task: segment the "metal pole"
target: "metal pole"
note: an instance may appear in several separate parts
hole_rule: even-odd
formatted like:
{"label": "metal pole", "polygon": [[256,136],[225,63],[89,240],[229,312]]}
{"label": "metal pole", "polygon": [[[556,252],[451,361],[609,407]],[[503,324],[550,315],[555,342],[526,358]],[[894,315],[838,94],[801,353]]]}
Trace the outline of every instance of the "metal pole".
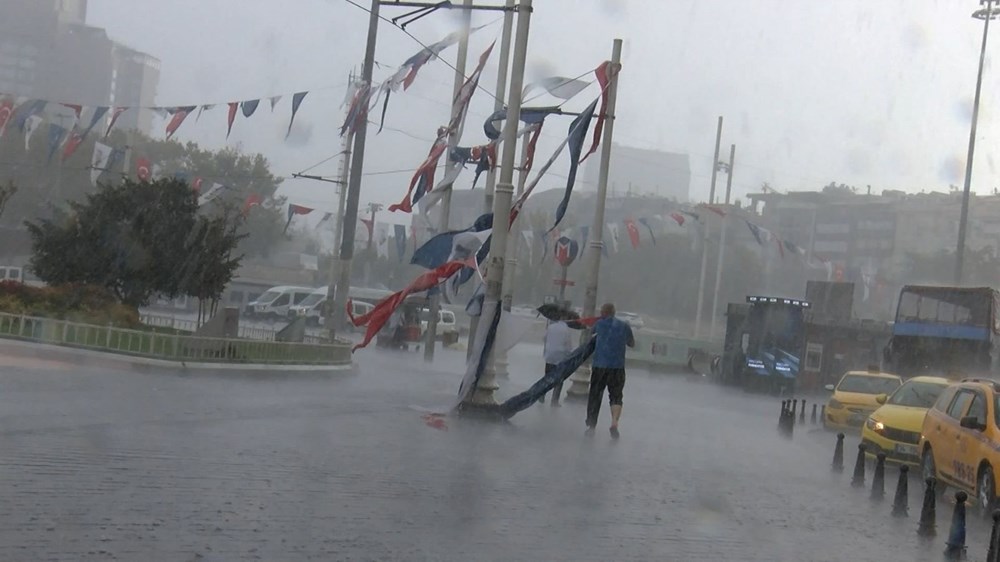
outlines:
{"label": "metal pole", "polygon": [[[716,275],[713,295],[713,299],[710,323],[710,338],[715,338],[718,309],[718,304],[724,261],[726,238],[727,221],[728,215],[722,218]],[[725,203],[728,207],[730,201],[734,162],[736,145],[732,143],[730,154],[727,177]]]}
{"label": "metal pole", "polygon": [[719,157],[721,138],[723,123],[723,116],[718,116],[717,135],[715,144],[713,164],[711,178],[711,182],[709,204],[715,204],[715,194],[717,173],[719,161]]}
{"label": "metal pole", "polygon": [[[343,230],[341,247],[339,279],[336,288],[335,299],[334,322],[329,330],[335,330],[344,326],[346,321],[346,312],[345,308],[348,296],[351,274],[351,263],[353,258],[361,182],[363,169],[367,127],[367,123],[357,129],[354,140],[354,149],[351,162],[345,212],[343,218]],[[379,17],[380,0],[372,0],[371,5],[367,43],[362,72],[362,87],[372,87],[372,75]]]}
{"label": "metal pole", "polygon": [[[513,241],[508,245],[506,254],[506,267],[504,273],[502,307],[504,312],[510,312],[512,305],[514,280],[518,261],[519,238],[515,227],[518,222],[516,218],[509,231],[515,232]],[[518,171],[517,188],[516,194],[519,198],[523,193],[525,187],[527,176],[525,169],[528,152],[528,140],[531,134],[526,132],[522,137],[521,148],[521,165]],[[508,364],[506,351],[497,351],[494,356],[494,365],[496,375],[502,378],[508,378]]]}
{"label": "metal pole", "polygon": [[[463,9],[462,22],[463,34],[458,45],[453,90],[453,99],[455,99],[464,84],[468,50],[468,37],[471,30],[471,9]],[[433,362],[437,338],[437,329],[441,298],[439,291],[433,291],[429,301],[429,313],[427,329],[425,334],[424,357],[424,362]],[[452,189],[452,185],[443,186],[444,191],[440,203],[440,213],[439,232],[445,232],[449,230],[449,224]],[[448,148],[445,159],[447,160],[452,149],[458,145],[460,132],[456,130],[449,133]],[[472,0],[464,0],[463,7],[471,8]],[[450,111],[455,111],[453,106]]]}
{"label": "metal pole", "polygon": [[[504,12],[504,19],[501,39],[500,54],[495,96],[494,111],[503,109],[507,79],[513,21],[513,10],[516,0],[506,0],[506,6],[509,10]],[[494,191],[496,182],[496,166],[487,171],[486,182],[484,192],[484,214],[493,210]],[[474,350],[474,339],[478,324],[479,316],[472,316],[470,322],[467,350],[467,359]]]}
{"label": "metal pole", "polygon": [[[485,302],[499,304],[503,293],[503,281],[508,231],[505,227],[510,211],[514,187],[512,183],[516,157],[516,141],[521,109],[521,94],[523,83],[532,0],[521,0],[517,7],[518,16],[514,44],[512,69],[508,101],[508,112],[503,132],[501,168],[494,198],[493,212],[495,217],[487,272]],[[471,398],[472,404],[489,404],[496,403],[492,393],[498,388],[495,381],[495,368],[491,359]]]}
{"label": "metal pole", "polygon": [[965,250],[966,244],[967,225],[971,185],[971,178],[978,116],[985,55],[988,35],[989,22],[993,15],[992,10],[993,0],[987,0],[984,21],[984,25],[974,101],[970,133],[960,219],[956,252],[955,283],[957,285],[962,283]]}
{"label": "metal pole", "polygon": [[[702,251],[698,291],[698,297],[696,305],[696,316],[694,333],[694,337],[698,338],[700,334],[702,317],[707,268],[708,228],[707,219],[704,223]],[[718,122],[711,178],[709,204],[714,204],[715,192],[723,121],[723,117],[719,115]]]}
{"label": "metal pole", "polygon": [[565,302],[565,292],[567,280],[568,270],[568,266],[561,266],[561,275],[559,293],[559,303],[561,307]]}
{"label": "metal pole", "polygon": [[[600,265],[603,241],[604,216],[611,159],[613,133],[615,122],[617,93],[622,43],[622,39],[614,39],[611,62],[613,74],[608,87],[608,103],[605,127],[603,132],[601,156],[594,218],[590,229],[589,252],[590,257],[585,277],[585,291],[583,305],[583,317],[592,317],[595,313],[597,300]],[[570,377],[571,384],[567,391],[567,395],[576,398],[586,397],[589,391],[590,379],[590,366],[584,366]],[[585,330],[581,338],[584,342],[590,335],[590,330]]]}
{"label": "metal pole", "polygon": [[725,201],[725,206],[730,204],[732,181],[733,173],[733,169],[735,157],[736,145],[732,143],[730,153],[729,166],[727,178]]}
{"label": "metal pole", "polygon": [[342,154],[337,215],[337,222],[334,233],[334,241],[327,292],[326,311],[324,322],[330,335],[330,340],[333,341],[333,337],[335,322],[335,310],[334,301],[340,268],[340,260],[337,252],[341,245],[344,229],[345,204],[350,167],[352,134],[346,133],[342,140]]}

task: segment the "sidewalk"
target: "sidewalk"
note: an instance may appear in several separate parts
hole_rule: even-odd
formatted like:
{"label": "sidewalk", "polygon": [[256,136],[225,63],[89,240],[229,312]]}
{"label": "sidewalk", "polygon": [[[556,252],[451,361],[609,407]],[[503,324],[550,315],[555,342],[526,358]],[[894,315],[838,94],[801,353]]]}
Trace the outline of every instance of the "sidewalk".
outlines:
{"label": "sidewalk", "polygon": [[[748,395],[684,377],[653,376],[632,369],[626,387],[621,440],[609,439],[606,403],[596,437],[585,438],[583,404],[535,405],[504,425],[464,418],[446,418],[446,430],[425,425],[419,410],[449,403],[457,389],[464,352],[438,350],[435,368],[425,366],[419,353],[358,352],[359,375],[329,379],[287,377],[250,380],[82,369],[67,370],[0,361],[0,502],[0,560],[470,560],[885,561],[940,560],[951,515],[951,505],[938,505],[938,538],[923,544],[916,536],[920,489],[912,482],[909,519],[891,519],[891,499],[872,505],[866,491],[850,488],[850,470],[835,476],[829,472],[834,436],[799,426],[792,442],[776,435],[778,400]],[[524,389],[541,374],[540,349],[527,344],[512,355],[511,380],[500,380],[503,398]],[[969,559],[984,559],[989,527],[969,514]],[[895,471],[886,472],[888,498],[895,488]]]}

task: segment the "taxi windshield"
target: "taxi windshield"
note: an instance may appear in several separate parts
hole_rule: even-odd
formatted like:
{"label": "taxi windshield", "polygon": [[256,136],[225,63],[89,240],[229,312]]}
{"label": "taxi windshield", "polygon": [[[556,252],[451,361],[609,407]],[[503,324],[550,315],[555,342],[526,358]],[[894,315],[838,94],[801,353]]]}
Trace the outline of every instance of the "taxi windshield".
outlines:
{"label": "taxi windshield", "polygon": [[879,394],[883,393],[887,394],[893,392],[899,385],[899,380],[892,378],[879,377],[860,375],[845,375],[837,387],[837,391],[867,394]]}
{"label": "taxi windshield", "polygon": [[926,408],[930,408],[934,403],[947,385],[927,382],[916,382],[910,381],[897,389],[889,398],[887,404],[911,407]]}

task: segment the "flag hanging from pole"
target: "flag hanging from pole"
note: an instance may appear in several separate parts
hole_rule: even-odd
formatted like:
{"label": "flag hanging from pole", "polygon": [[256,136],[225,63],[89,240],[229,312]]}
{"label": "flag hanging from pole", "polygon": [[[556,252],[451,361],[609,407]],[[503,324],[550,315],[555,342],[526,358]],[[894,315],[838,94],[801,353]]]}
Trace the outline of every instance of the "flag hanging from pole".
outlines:
{"label": "flag hanging from pole", "polygon": [[629,218],[624,221],[629,237],[631,243],[634,249],[638,249],[640,245],[639,231],[637,227],[636,223],[633,219]]}
{"label": "flag hanging from pole", "polygon": [[487,213],[477,218],[473,225],[465,229],[445,232],[435,235],[414,252],[410,263],[429,269],[434,269],[447,262],[450,256],[454,254],[456,240],[461,233],[477,233],[491,231],[493,224],[493,213]]}
{"label": "flag hanging from pole", "polygon": [[29,100],[19,106],[15,112],[15,120],[20,130],[23,132],[30,117],[36,116],[43,111],[47,104],[47,102],[43,100]]}
{"label": "flag hanging from pole", "polygon": [[47,160],[51,162],[52,158],[62,143],[65,135],[67,133],[67,129],[55,123],[49,123],[48,135],[49,149]]}
{"label": "flag hanging from pole", "polygon": [[407,213],[411,213],[413,207],[424,195],[433,184],[436,168],[441,156],[447,147],[447,130],[444,126],[438,130],[438,136],[425,159],[420,165],[411,179],[406,196],[397,204],[393,204],[388,207],[389,212],[401,211]]}
{"label": "flag hanging from pole", "polygon": [[651,225],[650,224],[648,219],[644,217],[639,217],[638,222],[645,226],[649,233],[651,238],[651,240],[654,246],[656,245],[656,239]]}
{"label": "flag hanging from pole", "polygon": [[30,151],[30,141],[31,137],[44,120],[40,115],[32,115],[27,118],[24,131],[25,152]]}
{"label": "flag hanging from pole", "polygon": [[90,123],[83,132],[82,136],[85,138],[88,136],[91,131],[97,124],[105,115],[108,111],[110,107],[104,106],[100,106],[95,108]]}
{"label": "flag hanging from pole", "polygon": [[258,206],[262,203],[262,199],[259,195],[255,193],[251,193],[245,200],[242,208],[241,213],[244,218],[248,217],[250,212],[253,207]]}
{"label": "flag hanging from pole", "polygon": [[598,101],[595,99],[580,115],[575,118],[571,124],[567,138],[569,146],[570,158],[570,166],[564,195],[557,208],[554,224],[549,228],[550,232],[558,226],[566,213],[573,189],[577,173],[584,141]]}
{"label": "flag hanging from pole", "polygon": [[582,80],[563,77],[561,76],[552,76],[535,81],[525,86],[522,91],[522,101],[533,90],[540,89],[557,98],[565,100],[569,100],[584,90],[590,83]]}
{"label": "flag hanging from pole", "polygon": [[169,140],[180,126],[189,114],[189,113],[195,109],[195,106],[189,106],[185,107],[179,107],[175,110],[171,119],[166,126],[166,138]]}
{"label": "flag hanging from pole", "polygon": [[258,106],[260,99],[255,99],[241,102],[241,107],[244,117],[248,118],[252,116],[256,110]]}
{"label": "flag hanging from pole", "polygon": [[14,109],[14,101],[8,98],[0,101],[0,138],[2,138],[8,124],[11,121]]}
{"label": "flag hanging from pole", "polygon": [[312,212],[314,209],[294,204],[289,204],[287,211],[287,221],[285,226],[283,232],[287,232],[287,230],[292,220],[295,215],[306,215]]}
{"label": "flag hanging from pole", "polygon": [[617,223],[606,223],[609,231],[612,244],[612,248],[614,253],[619,253],[619,229]]}
{"label": "flag hanging from pole", "polygon": [[137,177],[140,181],[147,182],[151,180],[152,176],[152,163],[145,157],[139,156],[136,161],[136,173]]}
{"label": "flag hanging from pole", "polygon": [[113,151],[112,147],[99,142],[95,142],[94,147],[94,151],[91,163],[90,176],[92,184],[96,186],[99,178],[102,173],[107,170],[109,160]]}
{"label": "flag hanging from pole", "polygon": [[610,61],[605,61],[594,71],[601,89],[601,105],[597,120],[595,124],[592,146],[586,155],[584,155],[581,162],[595,152],[599,145],[604,123],[608,113],[609,93],[608,88],[610,79],[614,77],[621,69],[620,63],[617,67]]}

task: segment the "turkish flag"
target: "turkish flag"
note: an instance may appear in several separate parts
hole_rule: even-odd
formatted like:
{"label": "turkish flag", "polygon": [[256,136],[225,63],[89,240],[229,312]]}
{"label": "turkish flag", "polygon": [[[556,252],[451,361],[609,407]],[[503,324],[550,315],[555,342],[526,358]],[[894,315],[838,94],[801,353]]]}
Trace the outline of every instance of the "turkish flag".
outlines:
{"label": "turkish flag", "polygon": [[203,180],[201,177],[195,177],[191,184],[192,189],[196,194],[200,193]]}
{"label": "turkish flag", "polygon": [[626,228],[632,245],[635,250],[639,247],[640,243],[639,231],[635,222],[633,219],[630,218],[625,220]]}
{"label": "turkish flag", "polygon": [[65,145],[62,157],[62,161],[64,161],[72,155],[83,141],[83,137],[81,133],[75,130],[74,130],[67,141]]}
{"label": "turkish flag", "polygon": [[140,181],[147,182],[151,180],[152,174],[152,164],[147,158],[143,157],[137,158],[136,171],[137,176]]}
{"label": "turkish flag", "polygon": [[0,103],[0,137],[2,137],[8,122],[9,122],[13,112],[13,103],[10,99],[6,99]]}

